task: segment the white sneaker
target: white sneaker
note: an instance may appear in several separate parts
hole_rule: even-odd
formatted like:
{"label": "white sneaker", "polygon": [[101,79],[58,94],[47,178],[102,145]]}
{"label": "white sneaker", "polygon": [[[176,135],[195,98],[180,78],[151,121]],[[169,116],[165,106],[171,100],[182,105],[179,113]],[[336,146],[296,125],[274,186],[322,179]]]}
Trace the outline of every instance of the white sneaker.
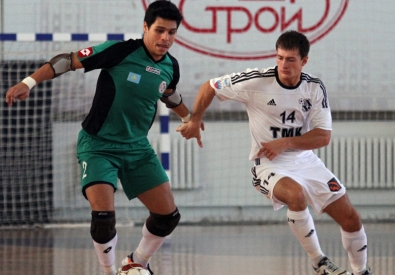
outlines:
{"label": "white sneaker", "polygon": [[315,271],[317,275],[351,275],[351,273],[333,264],[329,258],[325,256],[325,257],[322,258],[318,264],[318,268],[314,268]]}

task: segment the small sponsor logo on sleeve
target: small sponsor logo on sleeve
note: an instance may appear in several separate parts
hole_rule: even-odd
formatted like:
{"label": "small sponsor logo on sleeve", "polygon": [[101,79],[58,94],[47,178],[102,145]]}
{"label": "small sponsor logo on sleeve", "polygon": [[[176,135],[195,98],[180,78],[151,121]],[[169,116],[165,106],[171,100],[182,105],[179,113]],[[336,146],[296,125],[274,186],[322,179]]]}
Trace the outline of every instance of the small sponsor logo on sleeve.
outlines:
{"label": "small sponsor logo on sleeve", "polygon": [[214,83],[214,87],[217,89],[222,89],[230,86],[230,80],[228,78],[224,78],[219,80]]}
{"label": "small sponsor logo on sleeve", "polygon": [[92,47],[88,47],[90,48],[81,49],[83,50],[78,51],[78,56],[79,58],[83,58],[91,56],[93,54],[93,50]]}

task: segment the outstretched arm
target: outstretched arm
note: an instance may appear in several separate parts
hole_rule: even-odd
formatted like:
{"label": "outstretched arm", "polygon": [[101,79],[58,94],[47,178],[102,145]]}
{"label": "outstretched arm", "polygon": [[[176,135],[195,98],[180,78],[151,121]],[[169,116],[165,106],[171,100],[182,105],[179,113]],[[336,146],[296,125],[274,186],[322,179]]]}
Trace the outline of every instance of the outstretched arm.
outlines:
{"label": "outstretched arm", "polygon": [[193,111],[190,121],[178,127],[177,132],[180,132],[182,136],[187,139],[196,138],[198,143],[200,147],[204,147],[201,140],[200,129],[204,130],[204,125],[202,121],[204,114],[206,110],[210,105],[212,101],[215,96],[215,91],[210,84],[208,80],[207,82],[202,85],[199,90],[194,104]]}
{"label": "outstretched arm", "polygon": [[[38,69],[31,75],[23,80],[19,83],[13,86],[7,91],[5,100],[10,107],[17,100],[25,100],[29,95],[31,87],[32,89],[36,85],[46,80],[51,79],[55,77],[55,72],[54,68],[50,62],[55,59],[51,59],[51,61],[45,64]],[[71,56],[71,62],[73,70],[83,68],[82,64],[78,59],[74,52]]]}

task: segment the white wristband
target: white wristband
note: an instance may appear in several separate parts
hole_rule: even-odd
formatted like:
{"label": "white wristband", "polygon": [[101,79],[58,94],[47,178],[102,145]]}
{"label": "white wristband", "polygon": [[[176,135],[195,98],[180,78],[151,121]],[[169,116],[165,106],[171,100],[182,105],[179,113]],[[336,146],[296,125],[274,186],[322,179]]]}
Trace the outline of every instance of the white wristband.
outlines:
{"label": "white wristband", "polygon": [[191,116],[190,112],[188,115],[182,118],[181,119],[183,123],[186,123],[190,121]]}
{"label": "white wristband", "polygon": [[22,83],[26,84],[29,88],[29,90],[33,88],[37,83],[36,82],[33,78],[29,76],[30,77],[27,77],[21,81]]}

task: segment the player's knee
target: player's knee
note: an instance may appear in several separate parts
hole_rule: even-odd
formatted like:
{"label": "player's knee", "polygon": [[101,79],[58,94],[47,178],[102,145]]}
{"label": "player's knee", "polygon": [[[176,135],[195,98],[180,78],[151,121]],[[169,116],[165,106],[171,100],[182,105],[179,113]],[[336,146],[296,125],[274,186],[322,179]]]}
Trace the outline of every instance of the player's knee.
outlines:
{"label": "player's knee", "polygon": [[304,210],[307,206],[307,199],[304,192],[303,187],[299,184],[293,181],[289,182],[289,183],[281,185],[275,187],[273,197],[288,206],[288,208],[294,211],[300,211]]}
{"label": "player's knee", "polygon": [[357,212],[355,208],[351,207],[349,211],[346,210],[344,214],[339,215],[338,214],[336,218],[339,220],[339,223],[342,229],[347,232],[355,232],[360,230],[362,226],[362,222],[358,212]]}
{"label": "player's knee", "polygon": [[299,208],[299,210],[302,210],[306,208],[307,206],[307,199],[302,189],[298,192],[293,193],[290,200],[290,204],[292,204],[297,208]]}
{"label": "player's knee", "polygon": [[292,189],[287,192],[287,202],[290,207],[294,208],[294,210],[301,211],[307,207],[307,199],[302,186],[298,184],[294,184],[292,187]]}
{"label": "player's knee", "polygon": [[116,225],[115,211],[92,211],[91,230],[91,235],[93,240],[98,243],[103,244],[108,242],[114,238],[116,234],[115,223]]}
{"label": "player's knee", "polygon": [[167,236],[171,234],[178,224],[181,217],[180,213],[179,212],[177,208],[173,213],[166,215],[162,215],[150,212],[150,216],[147,218],[146,223],[147,230],[152,234],[158,236],[163,237]]}

